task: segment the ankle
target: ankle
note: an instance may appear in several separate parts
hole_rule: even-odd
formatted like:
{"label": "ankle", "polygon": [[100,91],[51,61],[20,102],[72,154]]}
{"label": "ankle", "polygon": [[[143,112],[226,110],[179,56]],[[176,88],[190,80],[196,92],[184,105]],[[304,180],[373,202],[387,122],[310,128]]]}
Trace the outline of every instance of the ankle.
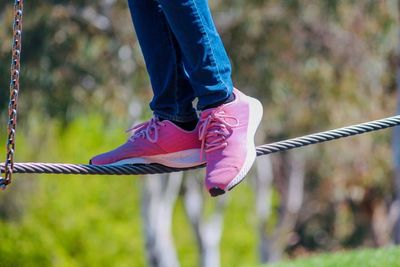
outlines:
{"label": "ankle", "polygon": [[225,99],[221,101],[216,102],[212,104],[206,106],[202,109],[204,110],[212,108],[215,108],[224,104],[226,104],[234,101],[235,100],[235,96],[232,92],[231,95],[230,95]]}
{"label": "ankle", "polygon": [[[186,122],[180,122],[171,120],[167,120],[169,121],[176,125],[178,127],[182,129],[187,131],[191,131],[195,129],[197,125],[199,120],[198,119],[194,119],[194,120]],[[165,120],[167,119],[161,118],[158,119],[161,121]]]}

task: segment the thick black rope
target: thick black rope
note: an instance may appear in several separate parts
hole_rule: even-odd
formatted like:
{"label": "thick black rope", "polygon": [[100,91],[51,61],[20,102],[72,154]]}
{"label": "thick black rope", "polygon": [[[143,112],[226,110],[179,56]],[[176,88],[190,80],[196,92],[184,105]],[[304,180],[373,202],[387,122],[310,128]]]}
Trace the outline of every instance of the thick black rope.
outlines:
{"label": "thick black rope", "polygon": [[[146,174],[167,173],[181,171],[203,167],[205,165],[189,168],[172,168],[157,164],[126,165],[114,166],[101,166],[82,164],[69,164],[47,163],[15,163],[13,173],[35,173],[58,174],[76,174],[89,175],[93,174],[102,175],[135,175]],[[356,135],[379,130],[400,125],[400,115],[382,119],[332,130],[322,132],[268,144],[257,147],[257,156],[265,155],[279,152],[295,148],[333,140]],[[4,164],[0,164],[0,172],[4,173]],[[0,178],[0,187],[2,182]]]}

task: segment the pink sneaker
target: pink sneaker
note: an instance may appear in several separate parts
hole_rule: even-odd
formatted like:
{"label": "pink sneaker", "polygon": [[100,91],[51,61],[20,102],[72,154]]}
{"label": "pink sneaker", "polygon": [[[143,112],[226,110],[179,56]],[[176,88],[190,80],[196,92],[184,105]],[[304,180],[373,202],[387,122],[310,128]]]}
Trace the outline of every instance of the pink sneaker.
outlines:
{"label": "pink sneaker", "polygon": [[235,186],[242,181],[254,162],[256,155],[256,148],[254,142],[254,136],[257,128],[262,118],[263,108],[260,102],[256,99],[246,96],[238,90],[234,88],[235,101],[217,107],[205,110],[201,113],[199,133],[199,138],[202,142],[202,150],[205,151],[207,164],[206,171],[205,185],[212,196],[217,196],[225,193],[225,191],[230,190]]}
{"label": "pink sneaker", "polygon": [[186,131],[178,127],[168,120],[160,121],[154,117],[151,120],[138,125],[127,131],[133,131],[131,136],[125,144],[109,152],[96,156],[90,160],[90,164],[99,165],[103,165],[110,164],[114,165],[131,164],[141,164],[158,163],[167,166],[179,168],[197,166],[205,163],[201,153],[201,143],[198,138],[198,127],[192,131]]}

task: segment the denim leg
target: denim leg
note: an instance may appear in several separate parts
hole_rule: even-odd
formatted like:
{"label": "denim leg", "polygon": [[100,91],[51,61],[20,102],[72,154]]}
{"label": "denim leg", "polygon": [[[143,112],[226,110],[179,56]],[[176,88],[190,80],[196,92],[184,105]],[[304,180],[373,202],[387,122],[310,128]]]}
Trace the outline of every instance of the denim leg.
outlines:
{"label": "denim leg", "polygon": [[193,89],[184,70],[182,54],[175,37],[169,26],[164,14],[160,7],[159,3],[153,0],[128,0],[130,10],[137,37],[146,63],[147,70],[149,74],[154,96],[150,104],[150,107],[156,116],[171,120],[182,122],[190,121],[197,118],[196,112],[191,103],[195,98]]}
{"label": "denim leg", "polygon": [[184,67],[189,76],[190,81],[199,100],[198,105],[198,109],[202,109],[206,106],[222,101],[228,97],[232,92],[233,87],[231,77],[231,65],[221,39],[214,24],[208,4],[207,0],[158,0],[169,24],[176,37],[183,54]]}

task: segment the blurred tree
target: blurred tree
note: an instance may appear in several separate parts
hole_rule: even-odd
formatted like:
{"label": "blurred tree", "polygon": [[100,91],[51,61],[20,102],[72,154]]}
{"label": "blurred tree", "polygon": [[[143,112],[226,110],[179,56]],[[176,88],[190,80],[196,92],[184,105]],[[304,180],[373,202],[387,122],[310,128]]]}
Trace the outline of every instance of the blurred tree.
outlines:
{"label": "blurred tree", "polygon": [[173,211],[179,192],[182,181],[183,172],[178,172],[180,173],[149,175],[145,178],[143,182],[141,205],[144,229],[144,233],[146,242],[146,250],[149,266],[154,267],[176,267],[180,266],[177,257],[175,246],[173,240],[171,228]]}
{"label": "blurred tree", "polygon": [[[381,117],[393,113],[395,104],[391,69],[387,58],[396,47],[396,33],[397,1],[276,1],[230,1],[220,0],[215,3],[215,17],[232,60],[235,80],[238,87],[262,99],[265,107],[264,125],[266,125],[266,136],[262,143]],[[305,191],[307,196],[296,229],[299,235],[299,242],[290,249],[293,254],[304,249],[334,249],[340,246],[357,246],[371,242],[373,229],[378,229],[374,215],[364,217],[364,203],[372,203],[370,197],[379,203],[387,204],[393,192],[390,180],[390,162],[386,161],[390,153],[389,138],[386,132],[311,148],[305,155],[307,161]],[[349,226],[346,230],[336,231],[347,227],[337,227],[339,223]]]}
{"label": "blurred tree", "polygon": [[[273,173],[271,160],[268,156],[257,160],[257,171],[255,177],[256,207],[257,215],[259,221],[260,251],[260,258],[262,263],[279,261],[282,257],[287,245],[298,237],[294,232],[297,219],[299,213],[303,202],[305,171],[305,159],[298,150],[275,160],[280,160],[281,169],[275,170],[275,176]],[[274,218],[275,224],[271,224],[271,209],[273,208],[271,187],[274,175],[280,197],[279,205],[276,209],[276,218]]]}
{"label": "blurred tree", "polygon": [[[392,205],[391,213],[395,215],[393,215],[393,232],[394,240],[395,244],[400,244],[400,128],[396,127],[393,131],[393,152],[394,172],[395,198]],[[398,19],[398,29],[397,47],[395,59],[396,80],[397,96],[397,108],[396,113],[400,115],[400,20]],[[398,8],[397,6],[398,14],[399,19],[400,17],[400,1],[398,1]]]}
{"label": "blurred tree", "polygon": [[185,182],[184,201],[186,213],[190,222],[195,235],[200,258],[200,262],[197,266],[206,267],[217,267],[221,266],[220,245],[223,227],[223,219],[224,213],[227,203],[227,195],[219,196],[213,203],[212,208],[206,209],[208,194],[204,192],[203,179],[197,179],[198,174],[203,178],[203,172],[193,172],[185,172]]}
{"label": "blurred tree", "polygon": [[[73,2],[65,1],[29,1],[25,2],[21,83],[21,97],[20,114],[24,117],[34,110],[38,110],[45,117],[56,117],[66,122],[78,117],[83,113],[91,111],[100,113],[104,116],[122,116],[126,117],[130,99],[141,94],[143,87],[148,88],[144,64],[134,37],[133,30],[125,1],[105,0],[95,2],[82,0]],[[0,31],[0,40],[10,40],[0,45],[0,58],[4,63],[9,61],[11,45],[11,26],[12,9],[11,4],[3,1],[0,5],[1,14],[0,19],[2,25],[10,25],[10,27],[3,27]],[[1,84],[8,84],[8,66],[1,63]],[[0,101],[0,106],[4,108],[8,98],[2,90]],[[133,80],[135,90],[130,89]]]}

